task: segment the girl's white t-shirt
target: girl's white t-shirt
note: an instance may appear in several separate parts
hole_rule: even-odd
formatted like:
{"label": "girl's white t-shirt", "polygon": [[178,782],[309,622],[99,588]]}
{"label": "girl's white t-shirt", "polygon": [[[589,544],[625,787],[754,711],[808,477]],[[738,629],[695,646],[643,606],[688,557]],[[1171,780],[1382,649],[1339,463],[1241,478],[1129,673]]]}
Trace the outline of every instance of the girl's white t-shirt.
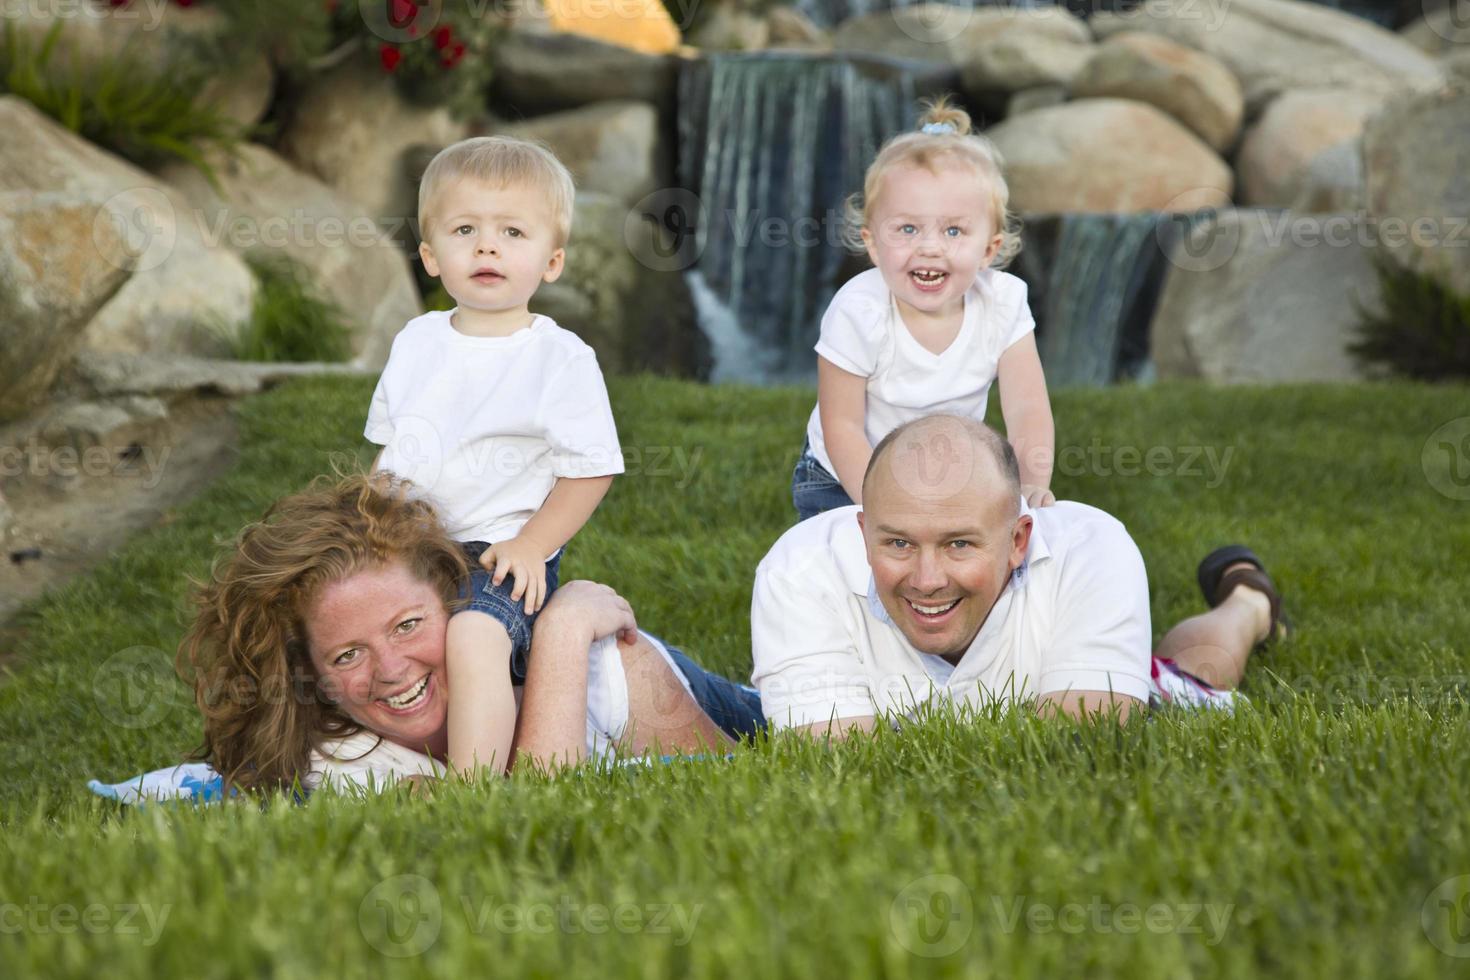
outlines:
{"label": "girl's white t-shirt", "polygon": [[[901,424],[926,415],[941,413],[985,419],[989,389],[997,377],[999,358],[1010,346],[1036,328],[1027,303],[1027,286],[1019,277],[997,270],[983,268],[964,295],[963,323],[954,341],[939,355],[928,350],[915,339],[902,320],[893,296],[876,268],[859,273],[840,288],[823,316],[816,353],[843,370],[867,378],[865,431],[870,447]],[[812,454],[830,473],[836,473],[824,442],[818,405],[811,414],[807,432]]]}
{"label": "girl's white t-shirt", "polygon": [[365,428],[366,439],[385,446],[377,467],[408,479],[429,496],[454,540],[497,543],[514,537],[543,504],[556,479],[592,477],[623,473],[624,464],[605,385],[593,348],[546,316],[536,315],[530,326],[505,337],[470,337],[453,329],[450,311],[432,311],[410,321],[397,336],[374,395]]}

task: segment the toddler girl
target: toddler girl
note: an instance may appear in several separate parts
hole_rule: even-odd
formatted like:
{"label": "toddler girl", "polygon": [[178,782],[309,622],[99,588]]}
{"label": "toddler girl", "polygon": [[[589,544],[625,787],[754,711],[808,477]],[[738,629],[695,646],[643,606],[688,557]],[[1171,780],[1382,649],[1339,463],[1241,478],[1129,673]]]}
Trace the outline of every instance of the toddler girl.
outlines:
{"label": "toddler girl", "polygon": [[969,115],[941,99],[927,106],[919,131],[900,135],[884,145],[866,174],[861,204],[849,200],[850,245],[865,249],[875,267],[856,276],[837,292],[823,316],[818,344],[818,403],[809,420],[806,443],[792,478],[793,499],[801,521],[836,507],[860,503],[862,480],[874,445],[901,423],[937,412],[984,419],[990,386],[998,380],[1006,432],[1019,458],[1024,493],[1031,506],[1050,505],[1054,426],[1023,280],[1000,270],[1020,248],[999,154],[987,138],[970,132]]}

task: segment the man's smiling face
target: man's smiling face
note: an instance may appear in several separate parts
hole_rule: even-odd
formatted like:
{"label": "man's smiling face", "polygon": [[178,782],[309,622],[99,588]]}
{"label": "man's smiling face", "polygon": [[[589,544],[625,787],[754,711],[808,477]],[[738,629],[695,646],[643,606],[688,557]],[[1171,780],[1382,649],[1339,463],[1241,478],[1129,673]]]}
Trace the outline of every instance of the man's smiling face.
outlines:
{"label": "man's smiling face", "polygon": [[901,436],[879,462],[864,487],[864,511],[858,516],[878,594],[887,613],[910,643],[922,652],[957,660],[973,642],[1013,572],[1025,558],[1032,518],[1018,514],[1018,499],[990,454],[957,425],[925,425]]}

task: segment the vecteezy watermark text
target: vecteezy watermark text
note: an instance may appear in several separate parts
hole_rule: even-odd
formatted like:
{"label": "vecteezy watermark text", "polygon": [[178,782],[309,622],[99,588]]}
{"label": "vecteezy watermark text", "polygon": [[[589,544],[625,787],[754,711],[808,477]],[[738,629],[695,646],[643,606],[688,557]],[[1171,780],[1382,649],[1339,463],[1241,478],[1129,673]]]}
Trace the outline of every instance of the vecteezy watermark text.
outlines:
{"label": "vecteezy watermark text", "polygon": [[35,896],[29,896],[26,902],[0,902],[0,935],[33,934],[73,934],[79,932],[94,934],[108,933],[127,936],[142,936],[142,946],[151,947],[158,941],[172,909],[172,904],[126,903],[111,904],[91,903],[81,906],[70,903],[48,903]]}
{"label": "vecteezy watermark text", "polygon": [[[618,901],[614,902],[587,901],[564,894],[553,901],[529,901],[461,894],[457,903],[466,931],[473,936],[527,934],[604,935],[611,933],[667,936],[673,946],[685,946],[691,941],[703,911],[703,903]],[[438,887],[423,875],[407,874],[384,879],[367,892],[359,906],[358,927],[367,943],[385,956],[403,958],[421,955],[436,943],[446,920],[446,908],[456,904],[442,901]]]}
{"label": "vecteezy watermark text", "polygon": [[1172,446],[1157,445],[1145,447],[1129,445],[1108,445],[1095,436],[1088,445],[1067,445],[1057,449],[1055,459],[1055,474],[1064,476],[1134,477],[1144,475],[1156,477],[1204,478],[1207,489],[1215,489],[1223,483],[1235,451],[1233,446],[1218,447],[1210,445]]}
{"label": "vecteezy watermark text", "polygon": [[888,909],[890,931],[902,946],[915,955],[934,958],[950,956],[964,947],[976,928],[992,928],[1008,935],[1021,930],[1033,934],[1173,934],[1202,936],[1206,946],[1215,946],[1223,940],[1235,910],[1234,903],[1117,901],[1095,894],[1082,901],[1046,902],[1024,894],[992,895],[978,903],[969,885],[954,875],[939,873],[915,879],[896,894]]}
{"label": "vecteezy watermark text", "polygon": [[0,446],[0,478],[60,476],[67,479],[104,477],[118,479],[141,480],[142,489],[151,490],[159,485],[172,450],[170,446],[155,447],[132,442],[123,446],[55,447],[44,445],[33,434],[23,446]]}

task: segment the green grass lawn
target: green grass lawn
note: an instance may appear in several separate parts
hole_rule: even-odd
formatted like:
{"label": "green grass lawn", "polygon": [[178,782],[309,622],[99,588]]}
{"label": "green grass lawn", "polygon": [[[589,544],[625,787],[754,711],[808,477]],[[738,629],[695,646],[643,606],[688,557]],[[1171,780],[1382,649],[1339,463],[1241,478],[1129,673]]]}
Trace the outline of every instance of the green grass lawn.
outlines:
{"label": "green grass lawn", "polygon": [[[1209,547],[1242,539],[1263,553],[1287,598],[1296,636],[1254,663],[1245,684],[1254,705],[1236,716],[1160,714],[1117,727],[1080,728],[1023,716],[934,717],[909,730],[828,750],[775,738],[723,760],[445,788],[430,799],[317,797],[309,805],[160,807],[128,812],[85,793],[87,777],[115,780],[177,760],[199,737],[191,702],[169,673],[189,578],[271,500],[327,470],[332,453],[367,458],[359,436],[371,380],[298,382],[244,404],[240,464],[200,499],[25,615],[25,636],[0,690],[0,976],[368,976],[387,969],[416,975],[786,976],[1423,976],[1470,972],[1470,871],[1470,679],[1465,656],[1470,509],[1433,431],[1469,412],[1466,387],[1162,388],[1056,393],[1061,452],[1057,494],[1105,507],[1129,525],[1149,565],[1156,630],[1202,608],[1192,570]],[[716,389],[638,378],[611,388],[630,468],[569,552],[562,575],[606,580],[630,598],[642,623],[732,677],[748,675],[748,593],[755,563],[792,518],[787,481],[813,397],[809,390]]]}

